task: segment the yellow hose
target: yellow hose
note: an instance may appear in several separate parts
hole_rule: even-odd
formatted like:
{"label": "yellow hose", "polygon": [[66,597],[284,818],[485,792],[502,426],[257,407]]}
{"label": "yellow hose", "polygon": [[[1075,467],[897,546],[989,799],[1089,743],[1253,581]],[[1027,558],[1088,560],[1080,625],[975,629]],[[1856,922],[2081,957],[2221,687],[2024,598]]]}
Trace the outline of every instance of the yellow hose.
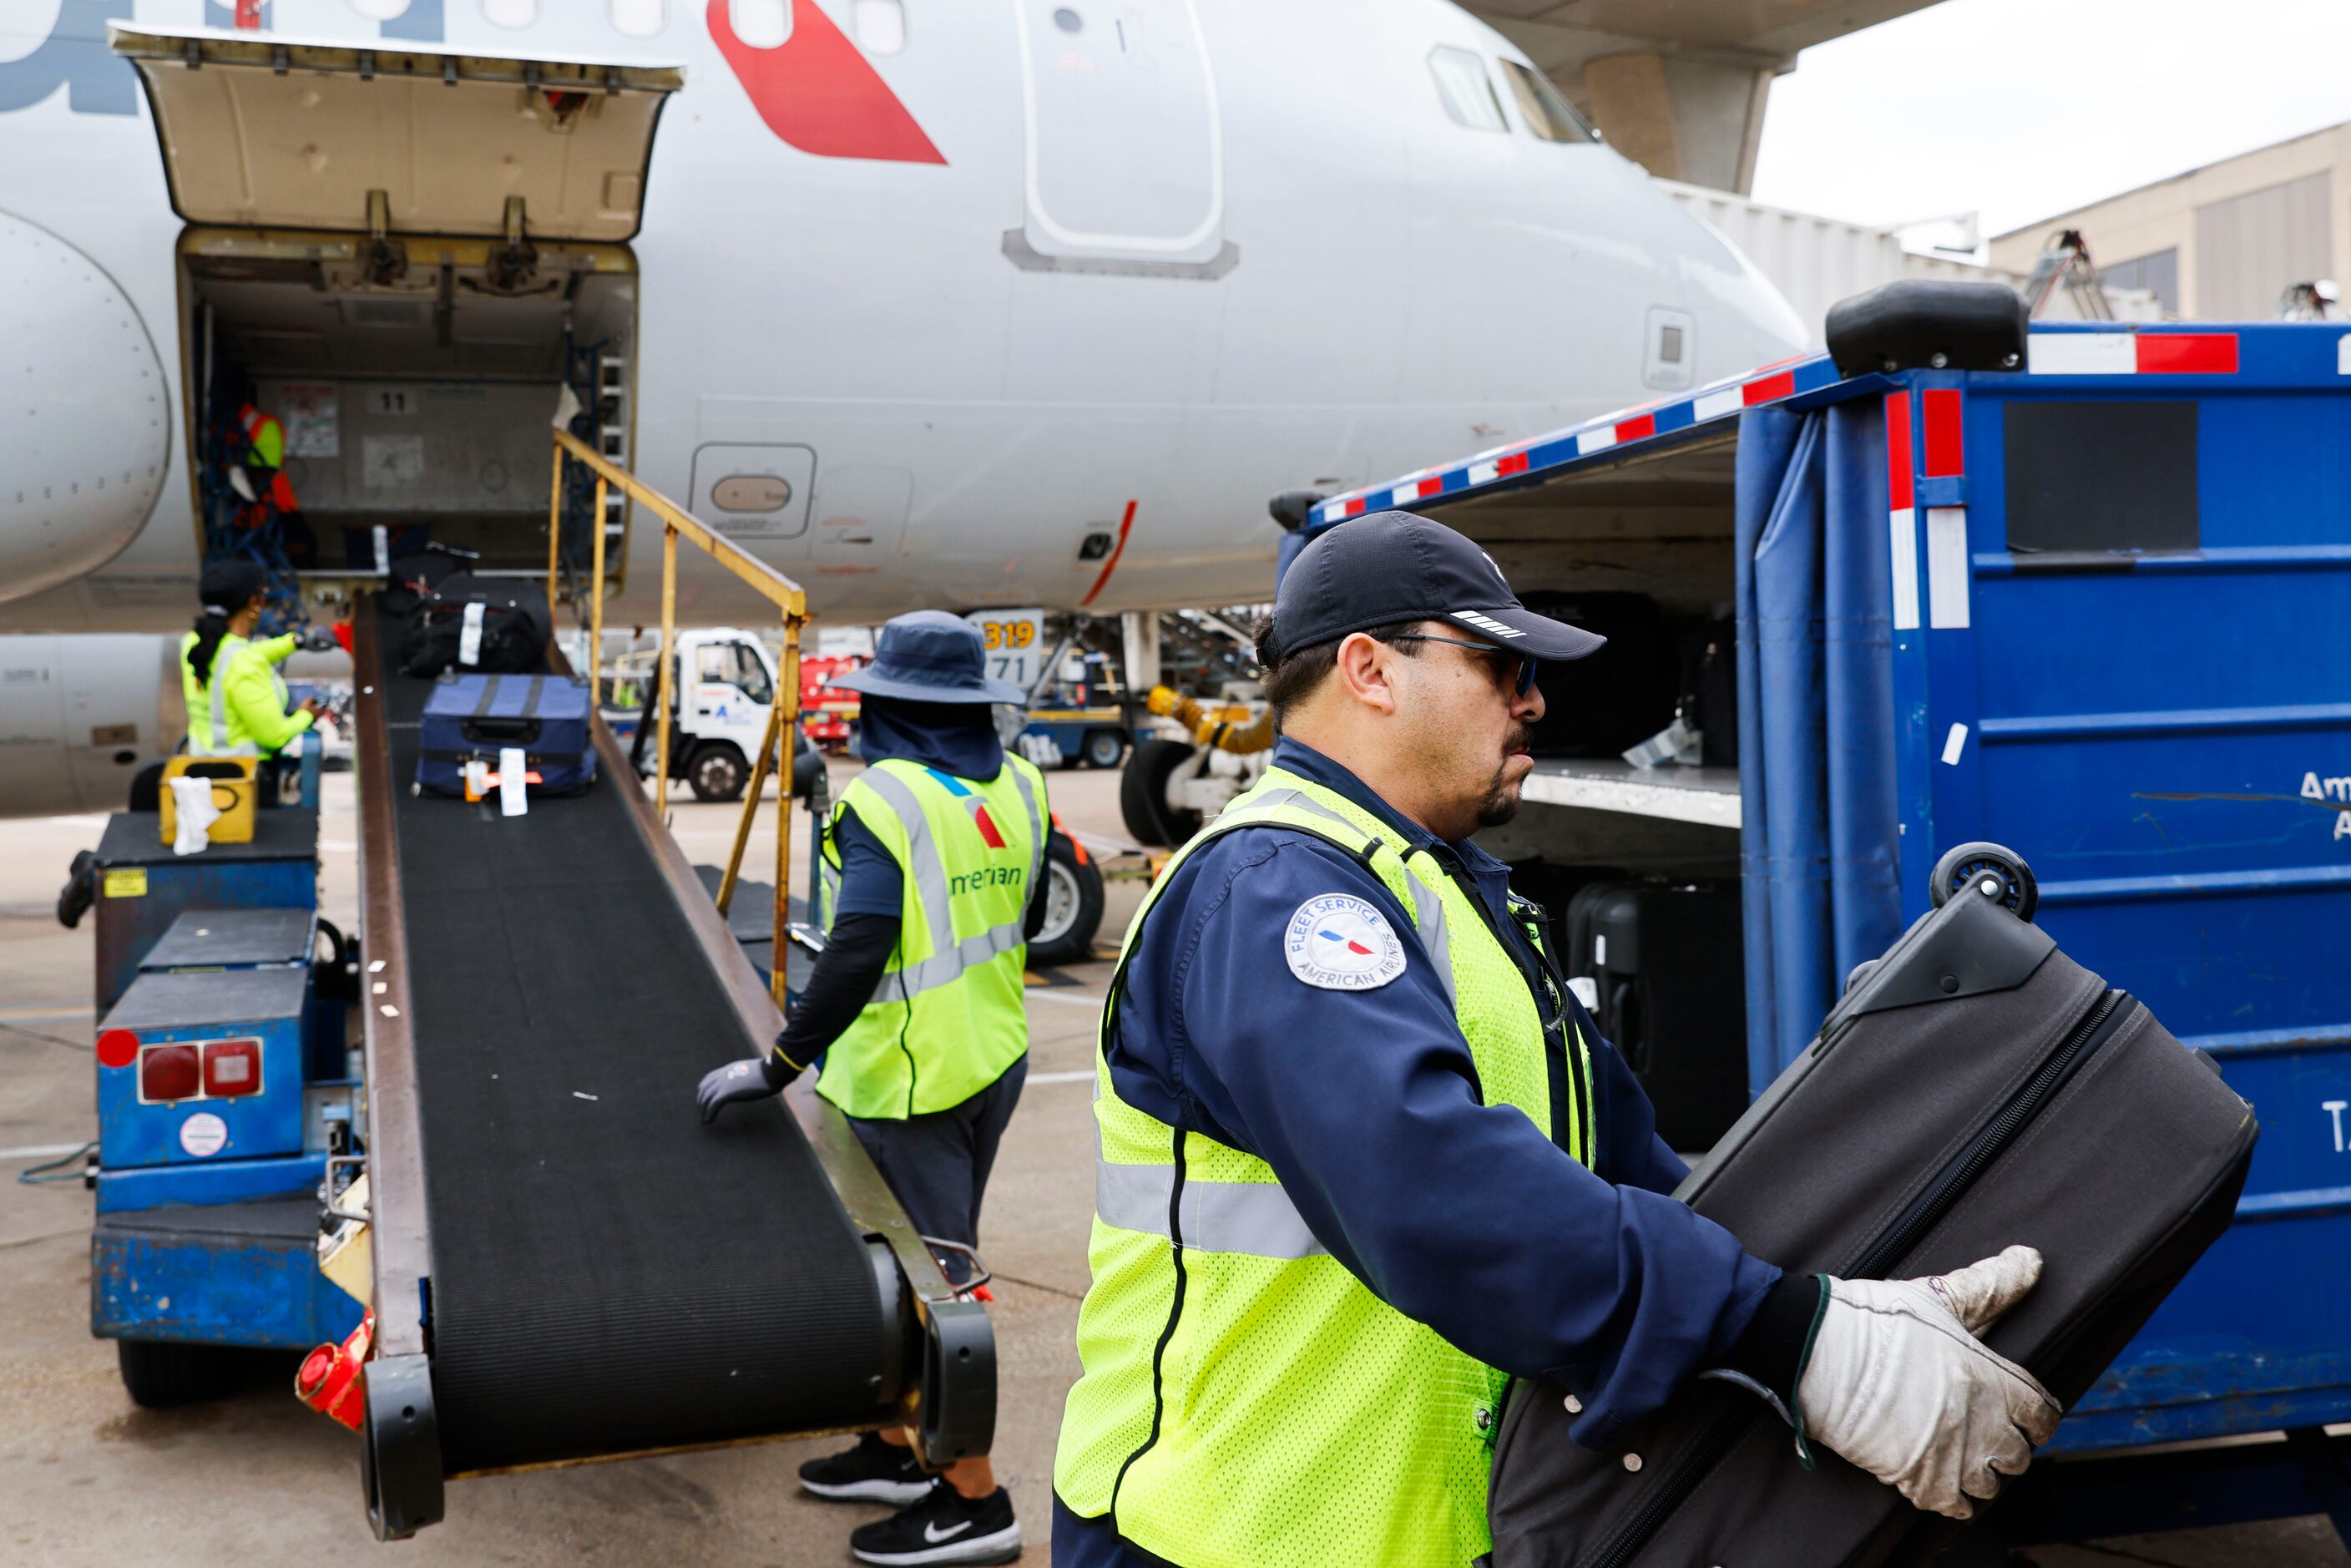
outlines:
{"label": "yellow hose", "polygon": [[1169,717],[1191,729],[1195,743],[1240,756],[1266,750],[1274,743],[1274,728],[1270,708],[1251,719],[1249,705],[1205,706],[1164,685],[1153,687],[1146,698],[1147,708],[1155,716]]}

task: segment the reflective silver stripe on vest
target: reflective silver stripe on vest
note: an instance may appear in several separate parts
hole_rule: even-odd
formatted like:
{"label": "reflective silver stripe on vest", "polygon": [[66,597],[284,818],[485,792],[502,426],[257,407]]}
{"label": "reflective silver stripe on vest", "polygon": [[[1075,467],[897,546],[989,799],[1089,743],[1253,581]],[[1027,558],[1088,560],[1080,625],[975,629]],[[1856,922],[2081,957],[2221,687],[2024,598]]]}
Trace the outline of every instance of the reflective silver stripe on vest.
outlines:
{"label": "reflective silver stripe on vest", "polygon": [[[194,755],[224,757],[261,755],[258,743],[249,741],[231,747],[225,743],[227,727],[225,702],[225,690],[228,674],[228,662],[216,657],[211,670],[211,679],[206,683],[209,694],[211,713],[211,745],[199,747],[191,736],[190,750]],[[240,655],[251,646],[249,643],[234,651]]]}
{"label": "reflective silver stripe on vest", "polygon": [[1008,756],[1004,767],[1011,770],[1014,783],[1026,809],[1032,831],[1032,853],[1028,880],[1024,886],[1024,901],[1034,898],[1039,878],[1042,873],[1047,849],[1047,829],[1045,817],[1034,786],[1027,773],[1015,768]]}
{"label": "reflective silver stripe on vest", "polygon": [[[1405,881],[1411,895],[1416,930],[1450,1003],[1456,1000],[1454,978],[1449,963],[1449,942],[1445,908],[1439,894],[1406,866]],[[1343,825],[1360,837],[1364,831],[1358,824],[1295,789],[1280,788],[1257,796],[1249,803],[1293,807]],[[1385,841],[1374,837],[1374,843]]]}
{"label": "reflective silver stripe on vest", "polygon": [[1456,1002],[1455,983],[1449,962],[1449,939],[1446,912],[1441,896],[1406,866],[1406,882],[1412,895],[1417,930],[1450,1005]]}
{"label": "reflective silver stripe on vest", "polygon": [[881,768],[870,768],[861,776],[896,814],[907,836],[909,865],[905,869],[913,878],[932,940],[933,955],[920,962],[901,967],[895,989],[903,999],[956,981],[968,969],[1023,946],[1026,907],[1011,921],[957,941],[954,932],[947,874],[920,800],[906,783]]}
{"label": "reflective silver stripe on vest", "polygon": [[[1181,1244],[1188,1249],[1293,1260],[1322,1255],[1325,1252],[1281,1186],[1274,1183],[1213,1182],[1188,1178],[1184,1185],[1178,1218]],[[1172,1166],[1097,1163],[1097,1215],[1107,1226],[1166,1238],[1175,1170]]]}

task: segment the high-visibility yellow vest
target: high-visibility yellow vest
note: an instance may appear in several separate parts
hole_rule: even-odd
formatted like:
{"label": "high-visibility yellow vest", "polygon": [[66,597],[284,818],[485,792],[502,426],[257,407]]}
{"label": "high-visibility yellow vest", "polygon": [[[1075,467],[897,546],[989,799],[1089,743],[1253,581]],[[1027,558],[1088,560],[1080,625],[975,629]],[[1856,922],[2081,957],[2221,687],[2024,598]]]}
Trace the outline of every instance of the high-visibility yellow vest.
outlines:
{"label": "high-visibility yellow vest", "polygon": [[289,694],[277,666],[299,643],[292,634],[256,643],[225,633],[215,647],[208,683],[199,683],[190,657],[198,639],[193,631],[183,636],[180,664],[188,725],[188,751],[198,756],[270,756],[281,749],[289,740],[311,727],[311,715],[287,712]]}
{"label": "high-visibility yellow vest", "polygon": [[[817,1092],[852,1116],[893,1120],[952,1108],[993,1083],[1028,1049],[1024,998],[1026,910],[1044,862],[1048,817],[1043,777],[1027,760],[1008,753],[997,779],[983,784],[901,759],[875,763],[851,782],[835,808],[833,821],[849,812],[879,839],[904,874],[899,941],[872,1000],[828,1051]],[[828,906],[832,903],[841,862],[830,840],[825,851]]]}
{"label": "high-visibility yellow vest", "polygon": [[[1317,1242],[1266,1162],[1196,1133],[1184,1134],[1121,1100],[1099,1051],[1096,1111],[1101,1149],[1087,1291],[1077,1328],[1083,1374],[1069,1396],[1056,1458],[1055,1490],[1081,1518],[1110,1516],[1122,1537],[1185,1568],[1463,1568],[1489,1547],[1486,1506],[1491,1445],[1508,1378],[1384,1302]],[[1526,979],[1470,899],[1433,856],[1336,791],[1277,768],[1230,805],[1169,866],[1220,835],[1266,824],[1318,834],[1368,862],[1405,909],[1452,998],[1486,1103],[1514,1105],[1548,1136],[1553,1132],[1541,1013]],[[1127,960],[1168,876],[1164,873],[1133,923],[1103,1014],[1102,1040],[1113,1039]],[[1591,1104],[1589,1046],[1567,1025],[1579,1086],[1565,1111]],[[1558,1141],[1588,1166],[1592,1129],[1571,1125]],[[1181,1183],[1181,1247],[1170,1244],[1170,1201]]]}

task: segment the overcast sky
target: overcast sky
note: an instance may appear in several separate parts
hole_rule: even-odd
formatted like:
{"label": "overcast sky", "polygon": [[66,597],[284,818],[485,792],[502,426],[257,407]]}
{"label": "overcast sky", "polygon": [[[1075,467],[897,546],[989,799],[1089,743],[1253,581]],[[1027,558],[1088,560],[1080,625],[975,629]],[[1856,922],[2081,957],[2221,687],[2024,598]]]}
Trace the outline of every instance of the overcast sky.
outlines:
{"label": "overcast sky", "polygon": [[1773,81],[1753,193],[1758,202],[1853,220],[1889,224],[1970,210],[1980,212],[1984,237],[2251,149],[2351,119],[2351,2],[2325,0],[1945,0],[1928,8],[1802,53],[1796,70]]}

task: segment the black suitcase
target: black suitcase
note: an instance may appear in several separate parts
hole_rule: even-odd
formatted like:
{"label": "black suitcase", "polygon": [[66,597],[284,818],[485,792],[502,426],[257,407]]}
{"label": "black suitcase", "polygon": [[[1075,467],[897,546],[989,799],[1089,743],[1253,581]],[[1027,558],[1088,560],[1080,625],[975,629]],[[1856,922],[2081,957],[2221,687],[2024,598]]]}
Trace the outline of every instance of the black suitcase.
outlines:
{"label": "black suitcase", "polygon": [[1705,766],[1736,768],[1739,761],[1736,660],[1736,620],[1724,616],[1685,625],[1680,632],[1681,671],[1678,711],[1687,724],[1702,732],[1701,761]]}
{"label": "black suitcase", "polygon": [[1680,678],[1680,650],[1656,601],[1644,594],[1618,591],[1527,594],[1524,604],[1534,612],[1569,622],[1607,638],[1606,645],[1583,660],[1544,666],[1541,675],[1547,713],[1533,729],[1531,754],[1540,757],[1612,758],[1665,728],[1674,718]]}
{"label": "black suitcase", "polygon": [[[1948,1271],[2020,1242],[2039,1248],[2046,1262],[2037,1287],[1984,1337],[1991,1348],[2028,1367],[2070,1409],[2232,1218],[2258,1129],[2251,1108],[2226,1086],[2209,1058],[2188,1051],[2139,1004],[2074,962],[2032,925],[2030,870],[1997,846],[1963,846],[1937,868],[1948,899],[1854,977],[1805,1056],[1782,1075],[1689,1176],[1677,1195],[1730,1230],[1752,1252],[1794,1271],[1899,1279]],[[1596,1453],[1572,1441],[1563,1389],[1531,1381],[1515,1385],[1497,1443],[1490,1495],[1494,1568],[1800,1568],[1928,1563],[1968,1527],[1912,1508],[1895,1490],[1826,1452],[1809,1474],[1799,1466],[1787,1426],[1748,1391],[1698,1379]]]}
{"label": "black suitcase", "polygon": [[1684,1155],[1708,1149],[1748,1107],[1741,911],[1737,889],[1640,883],[1601,883],[1581,889],[1569,904],[1567,973],[1593,980],[1593,1019],[1637,1075],[1655,1109],[1658,1136]]}
{"label": "black suitcase", "polygon": [[392,615],[403,618],[413,613],[428,592],[449,579],[471,571],[479,553],[428,542],[422,550],[396,555],[389,565],[387,584],[379,593],[381,606]]}
{"label": "black suitcase", "polygon": [[552,626],[544,591],[538,583],[486,580],[460,572],[426,590],[402,625],[400,652],[402,672],[411,676],[434,677],[453,669],[468,674],[522,674],[543,670]]}

